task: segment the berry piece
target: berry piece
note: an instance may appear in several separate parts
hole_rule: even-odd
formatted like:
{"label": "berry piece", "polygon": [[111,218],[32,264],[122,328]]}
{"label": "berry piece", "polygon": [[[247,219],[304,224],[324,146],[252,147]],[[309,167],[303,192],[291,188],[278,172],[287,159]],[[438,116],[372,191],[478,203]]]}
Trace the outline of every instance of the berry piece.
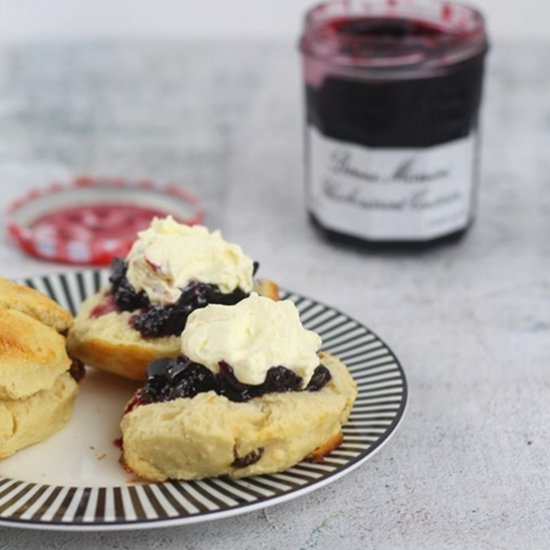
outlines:
{"label": "berry piece", "polygon": [[255,390],[259,387],[243,384],[235,376],[232,367],[222,360],[219,364],[219,372],[217,375],[217,379],[219,387],[219,393],[234,402],[245,402],[258,395]]}
{"label": "berry piece", "polygon": [[80,382],[84,378],[86,373],[84,365],[79,359],[71,358],[71,365],[69,369],[69,373],[76,382]]}
{"label": "berry piece", "polygon": [[302,383],[302,378],[292,371],[282,366],[276,366],[278,367],[273,367],[268,370],[265,381],[262,385],[263,393],[272,392],[277,392],[298,391]]}
{"label": "berry piece", "polygon": [[151,403],[168,401],[179,398],[193,397],[199,393],[217,389],[215,377],[212,372],[202,365],[192,362],[182,355],[176,359],[165,358],[154,361],[148,366],[148,377],[145,384],[135,395],[126,408],[126,413],[137,406]]}
{"label": "berry piece", "polygon": [[331,374],[329,370],[323,365],[319,365],[314,371],[313,375],[305,389],[308,391],[318,391],[323,387],[329,382],[331,378]]}
{"label": "berry piece", "polygon": [[253,464],[257,462],[262,457],[264,450],[263,446],[259,448],[254,450],[242,457],[237,456],[234,452],[235,459],[232,464],[233,467],[239,468],[243,468]]}
{"label": "berry piece", "polygon": [[124,261],[119,258],[114,258],[111,264],[111,275],[109,279],[111,283],[111,291],[115,302],[119,311],[133,311],[137,309],[149,307],[150,303],[148,298],[144,291],[137,293],[126,277],[127,267]]}
{"label": "berry piece", "polygon": [[283,366],[271,367],[267,372],[265,381],[259,385],[250,385],[242,383],[236,378],[232,367],[222,360],[219,364],[220,371],[217,376],[221,394],[226,396],[230,400],[238,402],[243,402],[270,392],[275,392],[298,391],[302,382],[302,378],[290,370]]}

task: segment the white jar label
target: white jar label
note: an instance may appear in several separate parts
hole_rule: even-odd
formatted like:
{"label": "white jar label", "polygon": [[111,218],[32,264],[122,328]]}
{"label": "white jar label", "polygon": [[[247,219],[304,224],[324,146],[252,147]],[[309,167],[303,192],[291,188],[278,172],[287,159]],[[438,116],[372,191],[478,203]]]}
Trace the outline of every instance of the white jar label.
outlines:
{"label": "white jar label", "polygon": [[314,126],[309,126],[306,159],[307,198],[309,208],[325,227],[351,235],[376,240],[421,240],[439,237],[465,228],[470,218],[475,169],[476,133],[465,138],[426,148],[398,148],[392,149],[370,148],[325,137]]}

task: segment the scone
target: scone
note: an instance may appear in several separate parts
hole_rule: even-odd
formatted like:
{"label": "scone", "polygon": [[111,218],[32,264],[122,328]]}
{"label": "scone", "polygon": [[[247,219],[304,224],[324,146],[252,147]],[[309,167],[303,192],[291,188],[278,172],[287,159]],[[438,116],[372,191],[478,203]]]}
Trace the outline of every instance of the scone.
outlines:
{"label": "scone", "polygon": [[0,399],[0,458],[5,458],[23,448],[46,439],[63,428],[71,416],[79,387],[78,382],[68,370],[58,377],[51,388],[42,390],[22,399],[14,400]]}
{"label": "scone", "polygon": [[164,357],[177,357],[180,350],[180,335],[191,312],[212,303],[233,304],[245,299],[253,289],[273,299],[278,299],[278,287],[270,281],[253,279],[257,266],[237,245],[224,241],[219,232],[209,233],[206,228],[199,226],[192,227],[180,224],[169,217],[165,219],[154,219],[149,229],[140,233],[127,257],[113,262],[109,286],[87,300],[82,306],[68,337],[68,347],[71,355],[78,358],[86,364],[135,380],[145,380],[147,365],[153,360]]}
{"label": "scone", "polygon": [[65,350],[65,338],[50,327],[27,315],[15,310],[5,309],[0,311],[0,399],[10,399],[14,400],[27,397],[39,391],[51,388],[59,376],[70,368],[71,362]]}
{"label": "scone", "polygon": [[45,295],[27,286],[2,278],[0,278],[0,309],[8,309],[17,310],[30,316],[60,333],[66,334],[73,324],[73,318],[71,314],[54,301]]}
{"label": "scone", "polygon": [[335,357],[318,351],[321,341],[318,335],[303,328],[294,304],[289,301],[276,302],[254,294],[234,306],[212,305],[192,313],[182,334],[182,355],[177,359],[157,360],[150,365],[148,380],[129,403],[121,422],[123,445],[123,463],[128,470],[147,480],[182,479],[186,480],[225,475],[236,478],[285,470],[304,459],[319,460],[342,442],[342,426],[347,420],[357,393],[356,385],[344,364]]}
{"label": "scone", "polygon": [[11,455],[22,448],[45,439],[62,428],[70,417],[78,390],[78,381],[83,377],[83,367],[69,358],[65,348],[65,338],[55,330],[36,319],[20,311],[9,309],[0,309],[0,459]]}

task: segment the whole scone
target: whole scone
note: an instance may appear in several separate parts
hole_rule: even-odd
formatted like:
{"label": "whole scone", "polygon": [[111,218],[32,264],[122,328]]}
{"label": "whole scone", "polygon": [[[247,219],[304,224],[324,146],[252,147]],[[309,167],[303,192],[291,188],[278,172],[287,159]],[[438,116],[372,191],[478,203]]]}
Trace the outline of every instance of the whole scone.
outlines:
{"label": "whole scone", "polygon": [[70,360],[65,349],[65,338],[49,326],[26,314],[16,310],[0,309],[0,459],[11,455],[22,448],[45,439],[62,428],[70,417],[79,387],[78,381],[83,376],[83,368]]}
{"label": "whole scone", "polygon": [[191,312],[210,303],[234,304],[243,299],[253,290],[278,300],[278,289],[275,284],[264,279],[255,280],[253,276],[257,266],[243,252],[239,246],[223,240],[219,232],[209,233],[207,229],[199,226],[191,227],[180,224],[169,217],[165,219],[154,219],[149,229],[141,233],[126,258],[114,260],[112,267],[111,284],[84,302],[68,335],[68,347],[70,354],[87,364],[134,380],[145,380],[147,365],[153,360],[164,357],[177,357],[180,350],[180,335]]}
{"label": "whole scone", "polygon": [[335,357],[317,350],[320,344],[319,336],[301,326],[295,306],[289,302],[276,302],[254,295],[233,306],[211,305],[192,314],[182,335],[182,350],[186,355],[175,361],[159,361],[150,365],[148,382],[131,400],[121,421],[123,440],[123,461],[127,469],[148,480],[195,479],[225,475],[235,478],[285,470],[304,459],[319,460],[342,442],[342,426],[347,420],[357,393],[356,385],[344,364]]}

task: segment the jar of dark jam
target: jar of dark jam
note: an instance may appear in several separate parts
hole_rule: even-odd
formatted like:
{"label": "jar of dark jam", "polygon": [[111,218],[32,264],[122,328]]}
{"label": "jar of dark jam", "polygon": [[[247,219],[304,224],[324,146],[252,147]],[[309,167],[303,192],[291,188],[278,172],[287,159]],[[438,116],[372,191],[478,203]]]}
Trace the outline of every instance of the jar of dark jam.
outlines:
{"label": "jar of dark jam", "polygon": [[483,17],[474,9],[452,3],[423,0],[343,0],[319,5],[307,12],[304,32],[300,44],[303,60],[306,111],[305,142],[306,202],[312,221],[329,236],[376,244],[420,245],[454,239],[466,231],[474,217],[479,176],[479,113],[485,57],[488,47]]}

